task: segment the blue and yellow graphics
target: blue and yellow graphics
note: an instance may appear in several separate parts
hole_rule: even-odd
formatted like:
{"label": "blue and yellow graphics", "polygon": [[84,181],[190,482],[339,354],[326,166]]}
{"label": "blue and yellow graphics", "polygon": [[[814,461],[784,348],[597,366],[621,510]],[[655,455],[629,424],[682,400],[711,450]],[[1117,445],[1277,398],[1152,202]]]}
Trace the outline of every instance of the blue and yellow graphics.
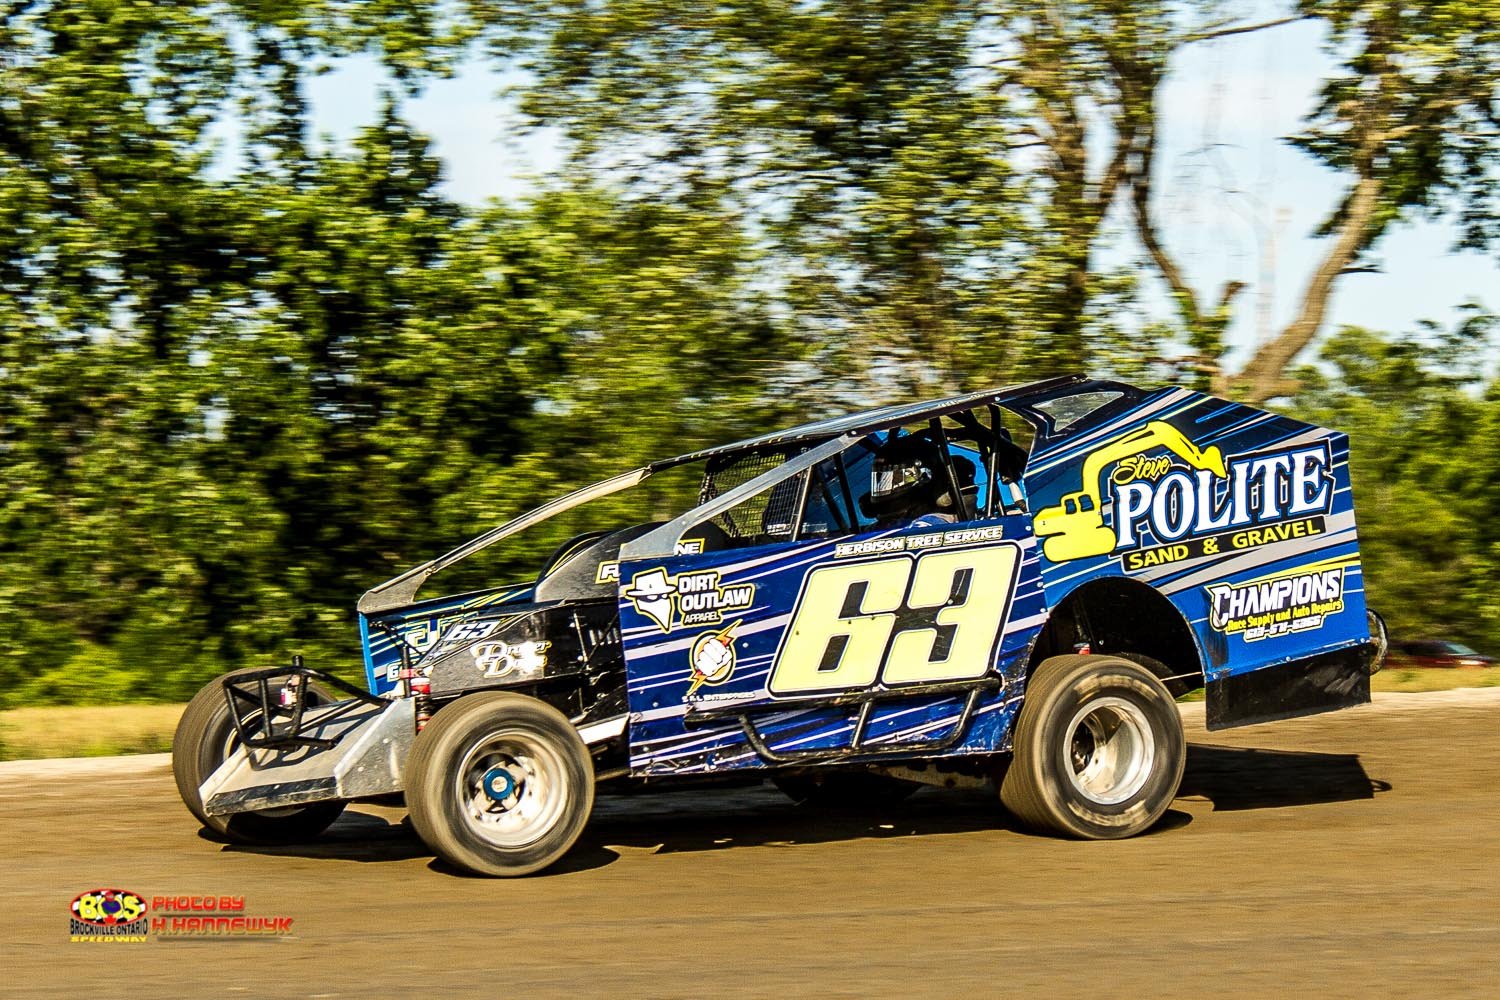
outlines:
{"label": "blue and yellow graphics", "polygon": [[1193,628],[1208,681],[1356,644],[1369,638],[1348,470],[1348,437],[1291,418],[1181,389],[1153,392],[1082,433],[1050,438],[1042,434],[1027,463],[1026,484],[1043,550],[1043,576],[1052,605],[1091,580],[1120,575],[1148,584],[1173,603]]}
{"label": "blue and yellow graphics", "polygon": [[[1031,670],[1045,658],[1091,652],[1134,658],[1182,689],[1207,686],[1210,725],[1223,726],[1338,707],[1367,698],[1372,645],[1348,474],[1348,438],[1337,432],[1177,386],[1153,390],[1075,376],[828,420],[658,463],[565,497],[371,592],[361,604],[367,671],[376,694],[396,692],[407,670],[426,675],[438,700],[482,687],[518,687],[552,701],[583,729],[608,723],[622,732],[622,765],[634,776],[690,775],[750,768],[990,754],[1008,750]],[[668,521],[600,527],[565,544],[532,581],[469,594],[417,602],[412,582],[585,497],[628,489],[656,470],[694,463],[704,468],[697,506]]]}

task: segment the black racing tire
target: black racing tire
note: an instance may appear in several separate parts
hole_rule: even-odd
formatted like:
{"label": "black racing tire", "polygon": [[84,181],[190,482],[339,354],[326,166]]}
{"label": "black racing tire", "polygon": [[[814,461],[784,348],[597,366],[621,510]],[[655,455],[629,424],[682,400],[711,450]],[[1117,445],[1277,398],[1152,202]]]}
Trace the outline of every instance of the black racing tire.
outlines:
{"label": "black racing tire", "polygon": [[770,781],[795,803],[808,808],[845,811],[876,808],[902,802],[920,788],[922,784],[867,771],[834,769],[816,769],[803,772],[774,773]]}
{"label": "black racing tire", "polygon": [[[233,843],[266,845],[295,843],[314,839],[336,820],[345,808],[345,801],[331,801],[223,816],[207,816],[199,793],[201,783],[220,766],[237,741],[221,682],[259,668],[249,668],[224,674],[201,689],[188,704],[175,730],[172,748],[173,775],[181,799],[193,815],[207,830]],[[335,700],[317,684],[309,684],[308,703],[317,704]]]}
{"label": "black racing tire", "polygon": [[1157,676],[1132,661],[1102,655],[1070,655],[1051,658],[1039,665],[1030,679],[1013,737],[1013,758],[999,788],[1003,803],[1016,818],[1033,829],[1080,839],[1121,839],[1142,833],[1157,822],[1177,793],[1185,765],[1185,738],[1176,704]]}
{"label": "black racing tire", "polygon": [[[590,817],[594,798],[595,775],[590,753],[570,721],[546,702],[512,692],[485,692],[466,695],[440,710],[417,736],[406,768],[406,797],[413,828],[428,847],[442,860],[476,874],[504,877],[526,876],[552,865],[573,846]],[[493,790],[511,790],[506,798],[494,801],[484,787],[487,775]]]}

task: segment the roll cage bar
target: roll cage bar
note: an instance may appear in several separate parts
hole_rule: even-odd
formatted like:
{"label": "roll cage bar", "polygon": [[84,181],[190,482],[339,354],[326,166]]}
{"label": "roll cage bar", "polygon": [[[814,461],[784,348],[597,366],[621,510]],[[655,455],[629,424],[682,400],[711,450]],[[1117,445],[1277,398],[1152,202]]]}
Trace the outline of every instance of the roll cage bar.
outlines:
{"label": "roll cage bar", "polygon": [[[869,434],[926,419],[936,425],[943,418],[985,407],[991,411],[992,426],[998,427],[998,408],[1010,409],[1036,426],[1039,434],[1052,436],[1051,417],[1033,404],[1087,392],[1116,391],[1133,401],[1141,396],[1140,390],[1117,382],[1092,380],[1082,375],[1070,375],[1022,385],[966,394],[923,403],[895,405],[805,424],[790,429],[658,461],[581,488],[523,514],[365,592],[356,609],[366,615],[414,604],[417,592],[431,576],[508,537],[583,504],[634,487],[656,472],[687,464],[749,452],[786,449],[800,445],[812,446],[772,469],[692,509],[624,546],[620,554],[622,561],[671,556],[685,531],[844,451]],[[945,472],[957,496],[957,481],[946,442],[943,446]],[[999,448],[990,448],[987,472],[994,484]],[[1068,426],[1069,435],[1094,422],[1091,418]],[[987,515],[993,512],[995,489],[988,493]],[[799,498],[799,510],[805,506],[808,483]]]}

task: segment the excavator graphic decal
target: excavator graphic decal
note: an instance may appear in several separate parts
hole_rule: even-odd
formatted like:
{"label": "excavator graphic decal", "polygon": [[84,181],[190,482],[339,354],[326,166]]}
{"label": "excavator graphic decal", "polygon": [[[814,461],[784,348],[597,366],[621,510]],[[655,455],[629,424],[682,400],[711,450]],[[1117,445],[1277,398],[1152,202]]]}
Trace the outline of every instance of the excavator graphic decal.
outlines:
{"label": "excavator graphic decal", "polygon": [[1144,460],[1147,452],[1164,447],[1196,470],[1207,471],[1221,479],[1228,477],[1224,456],[1217,447],[1199,448],[1174,426],[1158,419],[1102,446],[1089,454],[1083,465],[1081,490],[1063,496],[1058,505],[1041,509],[1035,515],[1034,524],[1037,535],[1044,539],[1044,552],[1049,560],[1060,562],[1110,554],[1119,542],[1116,530],[1104,523],[1101,480],[1106,469],[1113,463],[1129,464],[1136,474],[1160,474],[1169,466]]}

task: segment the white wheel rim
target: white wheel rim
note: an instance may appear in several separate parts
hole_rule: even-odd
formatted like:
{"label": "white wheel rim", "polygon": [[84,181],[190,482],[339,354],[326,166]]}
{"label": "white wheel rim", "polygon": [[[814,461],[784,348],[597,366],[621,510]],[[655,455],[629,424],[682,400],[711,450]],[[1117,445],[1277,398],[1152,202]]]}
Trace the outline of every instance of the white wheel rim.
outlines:
{"label": "white wheel rim", "polygon": [[1117,805],[1137,795],[1148,781],[1154,767],[1155,749],[1152,726],[1139,706],[1120,697],[1105,697],[1089,701],[1080,708],[1064,731],[1062,750],[1064,768],[1073,786],[1083,797],[1099,805]]}
{"label": "white wheel rim", "polygon": [[[478,738],[465,753],[454,779],[457,807],[468,829],[486,842],[503,849],[522,849],[541,839],[560,821],[565,809],[568,791],[563,758],[552,746],[528,731],[502,730]],[[498,767],[507,773],[511,789],[504,799],[496,800],[487,789],[485,778]]]}

